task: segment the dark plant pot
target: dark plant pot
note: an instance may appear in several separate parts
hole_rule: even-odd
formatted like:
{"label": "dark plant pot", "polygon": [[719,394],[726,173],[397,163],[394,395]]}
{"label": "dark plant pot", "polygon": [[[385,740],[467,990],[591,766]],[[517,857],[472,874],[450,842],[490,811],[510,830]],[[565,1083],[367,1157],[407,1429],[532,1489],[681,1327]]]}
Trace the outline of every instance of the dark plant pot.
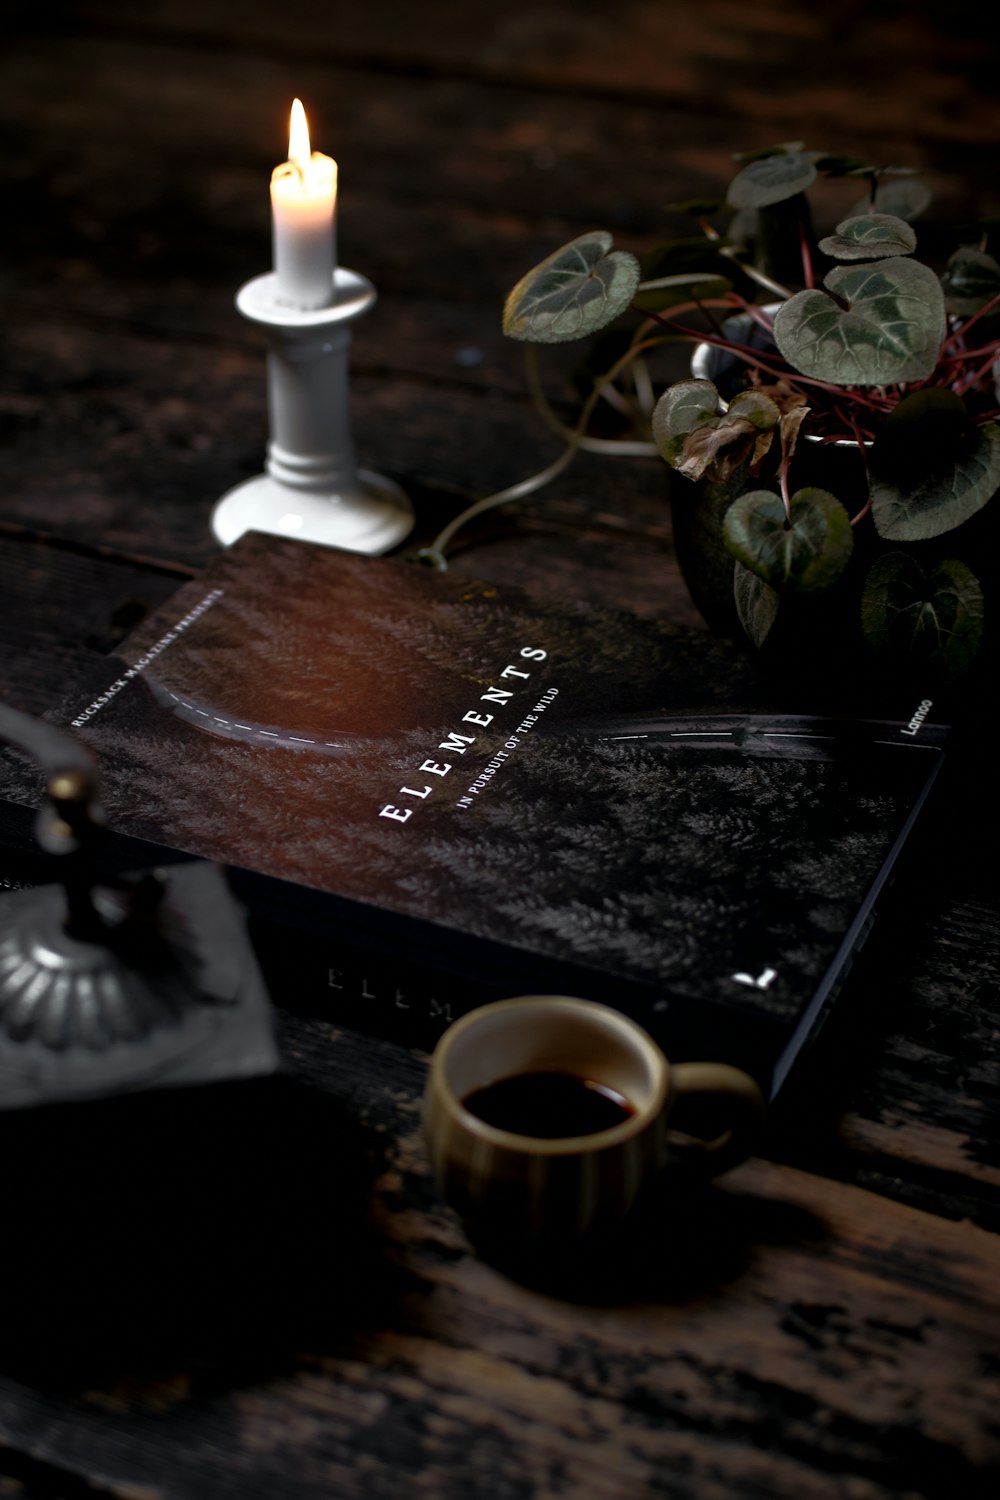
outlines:
{"label": "dark plant pot", "polygon": [[[723,524],[726,513],[737,497],[750,488],[770,488],[773,481],[765,477],[752,477],[743,464],[725,482],[706,478],[694,483],[676,474],[671,476],[671,509],[674,540],[680,568],[697,607],[712,628],[737,637],[743,635],[733,596],[734,557],[724,545]],[[793,490],[812,485],[832,491],[853,514],[863,507],[867,493],[866,473],[858,451],[850,446],[830,446],[808,441],[802,444],[791,471]],[[864,528],[865,538],[873,528]]]}
{"label": "dark plant pot", "polygon": [[[994,500],[957,529],[930,541],[902,544],[883,541],[867,517],[855,528],[853,556],[838,585],[822,593],[783,598],[776,621],[761,649],[752,648],[742,629],[734,600],[734,560],[723,540],[723,523],[728,507],[749,488],[778,488],[774,475],[752,476],[743,465],[724,482],[707,479],[694,483],[671,474],[671,512],[678,562],[694,602],[712,630],[745,642],[759,667],[771,678],[812,688],[821,681],[824,691],[854,704],[879,700],[890,683],[894,694],[928,696],[962,706],[987,683],[996,663],[999,632],[992,607],[1000,586],[1000,501]],[[983,639],[975,663],[958,675],[938,667],[925,656],[898,650],[875,651],[862,633],[861,597],[870,569],[880,556],[903,551],[930,573],[946,558],[965,562],[979,579],[986,601]],[[789,476],[791,492],[811,485],[825,489],[837,496],[853,516],[861,510],[869,493],[866,467],[854,444],[823,444],[805,439],[799,443]],[[725,396],[726,351],[704,347],[692,362],[692,374],[716,381]]]}

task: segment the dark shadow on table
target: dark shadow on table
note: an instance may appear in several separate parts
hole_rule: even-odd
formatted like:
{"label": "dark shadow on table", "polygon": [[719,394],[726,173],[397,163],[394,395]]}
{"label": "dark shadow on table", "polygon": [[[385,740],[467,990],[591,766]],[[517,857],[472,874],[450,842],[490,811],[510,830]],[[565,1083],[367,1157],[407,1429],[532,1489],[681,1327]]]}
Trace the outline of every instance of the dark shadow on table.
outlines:
{"label": "dark shadow on table", "polygon": [[592,1233],[584,1241],[573,1239],[541,1246],[512,1237],[511,1226],[465,1226],[476,1253],[495,1268],[531,1289],[583,1304],[609,1306],[643,1302],[674,1304],[702,1295],[737,1279],[745,1272],[758,1246],[812,1242],[824,1239],[828,1231],[820,1219],[805,1208],[669,1173],[646,1190],[623,1224]]}
{"label": "dark shadow on table", "polygon": [[87,1104],[30,1110],[0,1116],[0,1188],[3,1204],[0,1258],[4,1311],[0,1334],[0,1367],[20,1377],[57,1386],[190,1364],[236,1380],[262,1375],[301,1349],[337,1340],[361,1324],[386,1293],[389,1276],[370,1217],[370,1195],[379,1155],[374,1135],[327,1096],[285,1076],[251,1082],[153,1093]]}

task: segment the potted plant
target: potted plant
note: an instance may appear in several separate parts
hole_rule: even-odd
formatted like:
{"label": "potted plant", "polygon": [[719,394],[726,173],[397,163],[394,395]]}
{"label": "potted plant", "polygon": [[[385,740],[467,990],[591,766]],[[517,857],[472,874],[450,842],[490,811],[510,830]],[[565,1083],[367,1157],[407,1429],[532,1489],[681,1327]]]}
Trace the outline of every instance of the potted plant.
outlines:
{"label": "potted plant", "polygon": [[[958,681],[982,658],[987,596],[993,584],[1000,461],[1000,265],[987,251],[987,227],[961,230],[937,270],[917,257],[917,236],[911,222],[930,196],[910,173],[805,150],[797,142],[744,160],[722,204],[685,204],[698,222],[699,235],[669,242],[640,261],[601,230],[585,234],[557,250],[520,280],[506,300],[504,331],[529,346],[531,382],[544,417],[567,441],[563,454],[549,470],[476,508],[522,493],[551,477],[582,447],[624,450],[589,434],[593,412],[607,397],[633,426],[624,451],[655,452],[692,485],[674,501],[675,529],[695,598],[711,621],[738,623],[754,646],[787,663],[815,664],[821,651],[857,668],[864,660]],[[533,346],[590,338],[606,350],[610,325],[631,320],[605,368],[591,370],[587,397],[575,427],[562,423],[542,393]],[[807,195],[814,183],[862,178],[868,193],[817,238]],[[695,348],[694,366],[656,397],[646,363],[659,346],[679,341]],[[734,213],[724,233],[711,222],[723,206]]]}

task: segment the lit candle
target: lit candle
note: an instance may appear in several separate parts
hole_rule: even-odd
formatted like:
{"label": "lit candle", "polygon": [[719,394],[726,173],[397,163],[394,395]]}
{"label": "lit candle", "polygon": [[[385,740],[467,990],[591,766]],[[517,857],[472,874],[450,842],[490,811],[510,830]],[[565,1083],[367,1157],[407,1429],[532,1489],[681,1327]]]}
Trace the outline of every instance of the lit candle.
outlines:
{"label": "lit candle", "polygon": [[336,265],[335,216],[338,165],[330,157],[311,150],[307,122],[302,103],[296,98],[291,109],[288,160],[273,170],[270,187],[272,211],[273,255],[277,300],[305,309],[330,306],[334,299],[334,274]]}

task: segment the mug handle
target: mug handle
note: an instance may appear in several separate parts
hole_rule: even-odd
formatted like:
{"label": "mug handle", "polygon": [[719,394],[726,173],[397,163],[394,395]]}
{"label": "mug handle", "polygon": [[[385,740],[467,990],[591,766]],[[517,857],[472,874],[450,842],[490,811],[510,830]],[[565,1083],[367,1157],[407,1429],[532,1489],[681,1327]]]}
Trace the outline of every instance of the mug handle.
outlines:
{"label": "mug handle", "polygon": [[713,1062],[686,1062],[673,1065],[671,1071],[674,1096],[697,1095],[722,1101],[726,1105],[728,1125],[715,1140],[703,1141],[686,1136],[684,1145],[677,1153],[686,1165],[705,1175],[714,1176],[738,1164],[749,1154],[754,1134],[764,1114],[765,1100],[761,1089],[749,1074],[731,1065]]}

